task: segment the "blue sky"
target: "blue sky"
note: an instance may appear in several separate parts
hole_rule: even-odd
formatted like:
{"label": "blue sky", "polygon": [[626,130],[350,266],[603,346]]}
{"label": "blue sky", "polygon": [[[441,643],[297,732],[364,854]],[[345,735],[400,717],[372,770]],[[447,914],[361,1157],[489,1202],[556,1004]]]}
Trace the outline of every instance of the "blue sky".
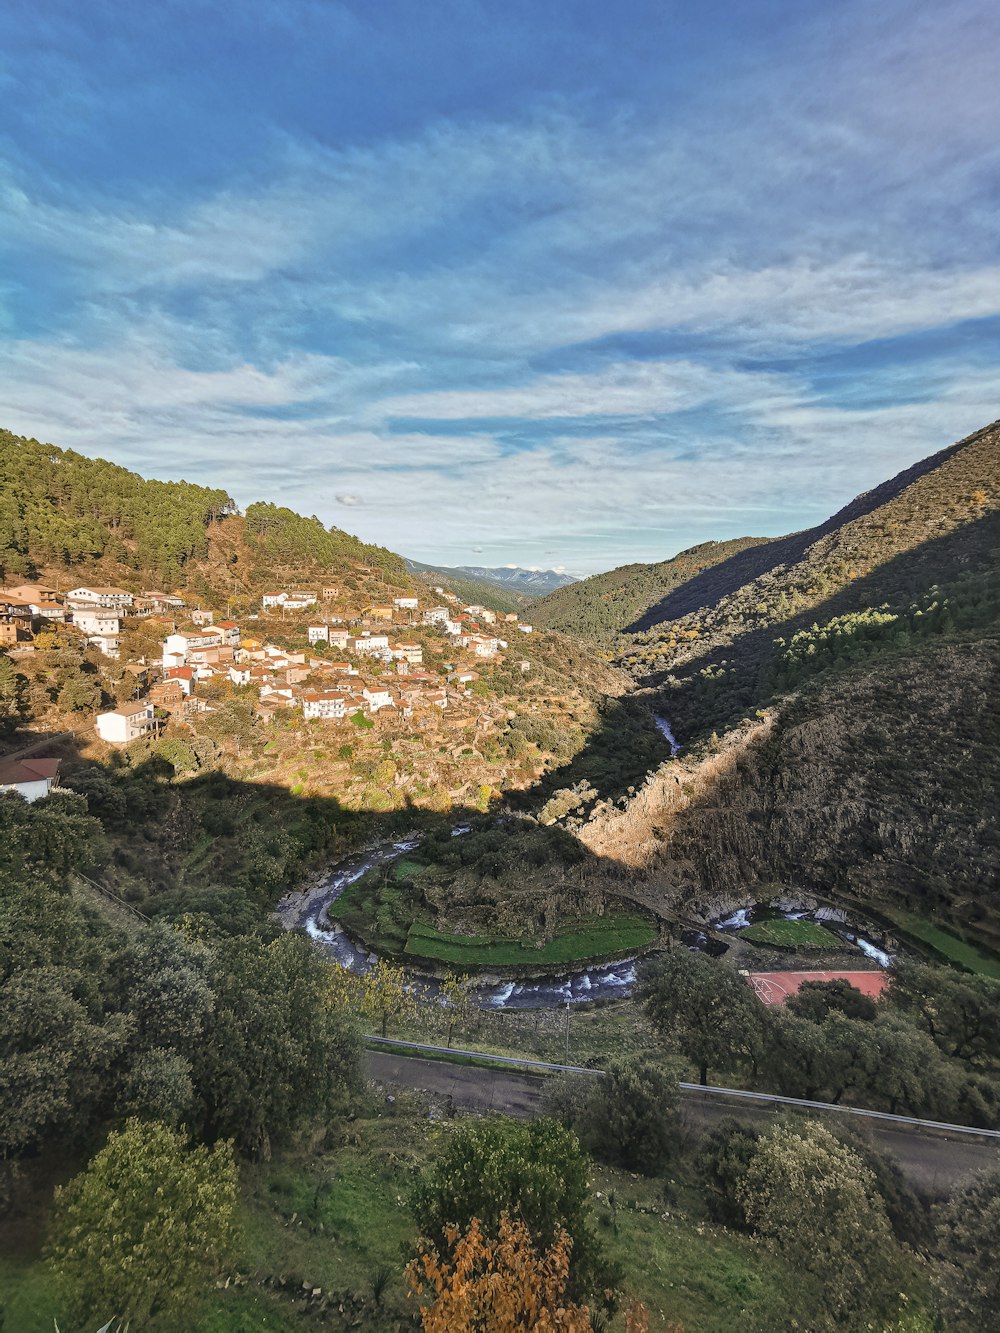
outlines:
{"label": "blue sky", "polygon": [[999,416],[1000,288],[1000,8],[970,0],[816,4],[451,0],[343,4],[319,0],[8,1],[0,10],[0,425],[155,475],[223,484],[240,503],[272,498],[427,561],[563,567],[578,573],[667,556],[701,539],[788,531],[820,520],[859,491]]}

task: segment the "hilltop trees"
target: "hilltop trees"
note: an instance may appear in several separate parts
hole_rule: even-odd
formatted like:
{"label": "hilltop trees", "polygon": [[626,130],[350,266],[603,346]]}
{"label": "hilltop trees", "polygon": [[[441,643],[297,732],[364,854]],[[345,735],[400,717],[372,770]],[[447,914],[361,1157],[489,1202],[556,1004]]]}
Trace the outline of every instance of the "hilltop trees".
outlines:
{"label": "hilltop trees", "polygon": [[180,482],[148,481],[121,467],[0,431],[0,491],[5,499],[0,514],[0,578],[20,577],[44,565],[70,566],[93,561],[107,555],[121,563],[158,573],[165,581],[176,578],[186,563],[207,553],[206,530],[209,524],[234,510],[233,500],[223,491]]}

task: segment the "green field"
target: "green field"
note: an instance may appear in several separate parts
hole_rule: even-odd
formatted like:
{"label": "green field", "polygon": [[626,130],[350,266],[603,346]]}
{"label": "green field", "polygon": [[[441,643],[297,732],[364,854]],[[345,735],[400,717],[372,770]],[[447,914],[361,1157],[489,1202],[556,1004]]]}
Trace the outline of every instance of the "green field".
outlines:
{"label": "green field", "polygon": [[[415,1173],[437,1150],[456,1122],[429,1124],[412,1094],[399,1096],[396,1115],[353,1121],[349,1141],[305,1160],[291,1156],[243,1168],[239,1250],[231,1271],[245,1276],[246,1285],[207,1292],[204,1305],[188,1326],[193,1333],[286,1333],[307,1327],[358,1327],[396,1332],[413,1326],[413,1306],[406,1298],[402,1269],[416,1246],[417,1230],[407,1204]],[[596,1165],[591,1194],[597,1233],[610,1255],[624,1266],[626,1291],[648,1303],[654,1330],[679,1319],[687,1333],[725,1333],[729,1330],[791,1327],[790,1317],[810,1304],[809,1281],[746,1237],[709,1224],[698,1191],[684,1180],[686,1165],[678,1161],[678,1179],[666,1204],[661,1180],[648,1180]],[[54,1318],[62,1329],[69,1326],[50,1275],[33,1247],[25,1247],[15,1256],[0,1256],[0,1291],[8,1329],[20,1333],[52,1333]],[[303,1281],[334,1298],[333,1318],[309,1318],[299,1297]],[[335,1308],[344,1295],[361,1306],[357,1314],[338,1319]],[[379,1302],[373,1297],[373,1280],[383,1267],[389,1277]],[[289,1284],[277,1291],[261,1279],[280,1273]],[[620,1315],[608,1327],[617,1332],[623,1326]]]}
{"label": "green field", "polygon": [[540,946],[529,940],[506,939],[494,936],[466,936],[440,931],[424,923],[415,922],[409,930],[405,950],[408,954],[469,967],[562,964],[646,947],[656,939],[656,929],[648,922],[634,917],[585,918],[567,927]]}
{"label": "green field", "polygon": [[1000,980],[1000,959],[984,952],[957,936],[917,916],[892,908],[882,908],[883,913],[909,935],[931,947],[934,951],[949,961],[958,964],[973,973]]}
{"label": "green field", "polygon": [[801,949],[814,950],[850,947],[821,926],[809,921],[778,919],[752,924],[739,932],[739,938],[755,943],[785,949]]}

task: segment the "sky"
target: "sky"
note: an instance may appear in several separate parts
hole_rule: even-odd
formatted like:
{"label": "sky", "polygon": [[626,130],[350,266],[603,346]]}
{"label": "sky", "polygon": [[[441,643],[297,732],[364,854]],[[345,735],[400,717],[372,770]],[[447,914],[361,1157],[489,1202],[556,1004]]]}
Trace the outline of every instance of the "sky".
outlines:
{"label": "sky", "polygon": [[820,521],[859,492],[1000,416],[1000,6],[975,0],[831,0],[686,0],[363,0],[5,0],[0,22],[0,426],[157,476],[224,486],[239,504],[273,499],[425,562],[559,568],[581,575],[635,560],[659,560],[704,539],[785,533]]}

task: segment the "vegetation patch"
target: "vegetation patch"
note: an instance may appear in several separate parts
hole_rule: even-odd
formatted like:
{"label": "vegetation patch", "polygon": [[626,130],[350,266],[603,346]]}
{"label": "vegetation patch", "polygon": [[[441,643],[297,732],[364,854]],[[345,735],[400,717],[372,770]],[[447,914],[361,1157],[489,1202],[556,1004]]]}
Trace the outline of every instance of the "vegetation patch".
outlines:
{"label": "vegetation patch", "polygon": [[781,949],[797,949],[820,950],[843,946],[852,947],[839,940],[823,927],[812,922],[801,920],[782,920],[755,923],[740,931],[740,938],[751,942]]}
{"label": "vegetation patch", "polygon": [[915,915],[895,909],[883,909],[886,915],[906,933],[927,945],[944,958],[976,974],[1000,980],[1000,959],[985,952],[957,936]]}
{"label": "vegetation patch", "polygon": [[541,942],[486,936],[468,936],[449,933],[421,923],[414,923],[407,936],[406,953],[469,967],[560,964],[645,948],[656,939],[656,929],[649,923],[633,916],[584,919],[568,926],[549,940]]}

